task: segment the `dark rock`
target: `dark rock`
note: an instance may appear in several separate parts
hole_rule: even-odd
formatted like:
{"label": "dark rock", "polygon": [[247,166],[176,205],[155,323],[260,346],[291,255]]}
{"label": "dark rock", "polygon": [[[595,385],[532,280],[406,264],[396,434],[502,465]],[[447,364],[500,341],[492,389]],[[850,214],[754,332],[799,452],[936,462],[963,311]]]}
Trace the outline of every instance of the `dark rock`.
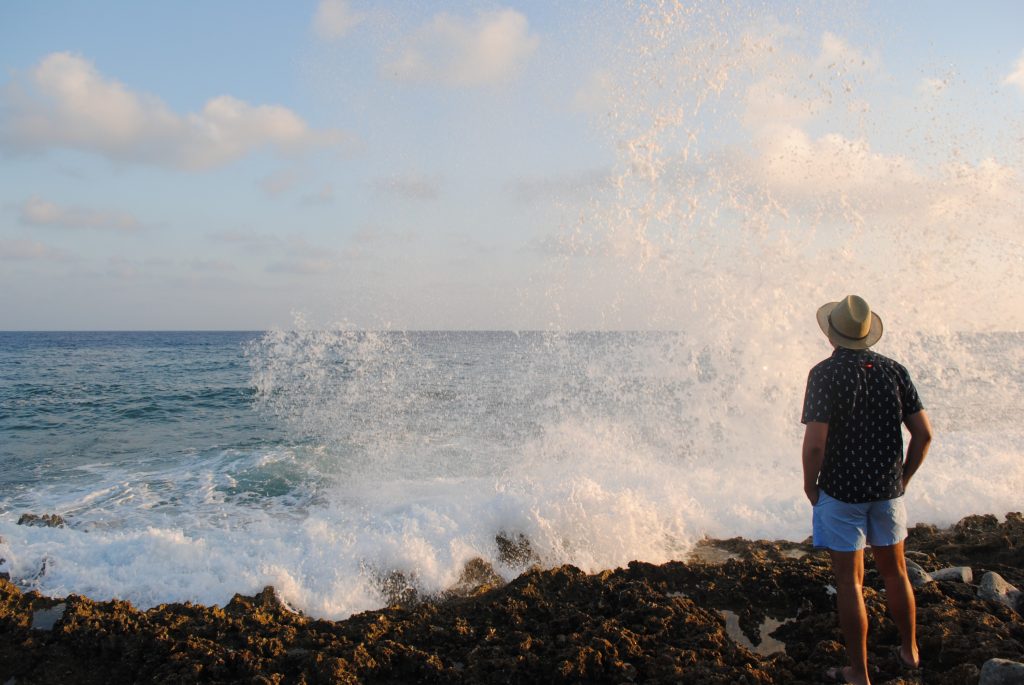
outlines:
{"label": "dark rock", "polygon": [[47,514],[39,515],[28,513],[21,515],[16,524],[21,525],[43,527],[66,527],[65,519],[61,516],[56,514]]}
{"label": "dark rock", "polygon": [[[404,601],[340,621],[315,620],[292,611],[271,587],[253,596],[237,595],[223,608],[174,603],[141,612],[124,601],[98,602],[72,595],[61,600],[45,598],[0,580],[0,681],[82,683],[132,682],[479,683],[741,683],[810,685],[845,658],[833,597],[826,588],[834,582],[827,554],[803,551],[790,542],[733,540],[708,542],[737,556],[718,565],[706,562],[630,563],[627,568],[588,574],[571,566],[530,570],[505,585],[486,561],[475,559],[467,564],[459,584],[464,590],[427,598],[415,592],[415,576],[395,571],[374,576]],[[1024,663],[1024,628],[1019,615],[1003,603],[979,600],[972,586],[959,581],[933,581],[917,589],[919,640],[924,667],[908,681],[892,651],[899,635],[887,614],[880,574],[871,571],[865,578],[865,601],[870,627],[869,656],[876,682],[976,683],[980,665],[999,658]],[[1024,522],[1009,515],[1003,524],[985,519],[945,531],[927,531],[908,540],[908,556],[928,568],[967,565],[1020,585],[1024,572],[1007,555],[969,536],[1008,540],[1012,550],[1024,544]],[[756,646],[762,625],[781,623],[770,635],[785,644],[785,653],[760,654],[740,644],[726,630],[725,609],[734,613],[743,635]],[[32,630],[33,619],[60,602],[66,608],[49,631]]]}
{"label": "dark rock", "polygon": [[965,536],[973,535],[984,532],[991,532],[997,530],[999,526],[999,522],[997,517],[990,514],[984,515],[973,515],[965,517],[954,526],[954,530],[958,535]]}
{"label": "dark rock", "polygon": [[494,537],[498,550],[498,560],[513,568],[521,568],[539,563],[539,558],[533,549],[527,537],[521,533],[513,535],[501,531]]}
{"label": "dark rock", "polygon": [[442,596],[446,598],[455,597],[469,597],[499,587],[504,584],[503,580],[495,571],[491,564],[480,558],[475,558],[467,562],[456,585],[448,589]]}
{"label": "dark rock", "polygon": [[419,601],[419,592],[415,585],[415,575],[396,570],[376,575],[376,584],[384,598],[387,606],[397,606],[414,604]]}
{"label": "dark rock", "polygon": [[1024,663],[997,658],[993,658],[985,662],[981,670],[979,685],[1021,685],[1024,681]]}
{"label": "dark rock", "polygon": [[916,562],[919,564],[931,562],[931,557],[926,553],[913,550],[908,550],[905,554],[905,558]]}

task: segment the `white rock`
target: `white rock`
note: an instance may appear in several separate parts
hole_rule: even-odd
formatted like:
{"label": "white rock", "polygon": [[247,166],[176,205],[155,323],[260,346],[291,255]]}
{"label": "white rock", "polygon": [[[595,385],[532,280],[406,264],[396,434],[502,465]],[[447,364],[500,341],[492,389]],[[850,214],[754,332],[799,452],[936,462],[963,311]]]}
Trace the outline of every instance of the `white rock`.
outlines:
{"label": "white rock", "polygon": [[958,567],[951,567],[932,572],[930,575],[934,580],[955,581],[969,584],[973,582],[973,573],[971,567],[962,566]]}
{"label": "white rock", "polygon": [[908,576],[911,582],[914,587],[920,587],[934,580],[923,568],[911,559],[905,559]]}
{"label": "white rock", "polygon": [[999,602],[1017,611],[1022,594],[1018,589],[1003,579],[998,573],[988,572],[982,578],[978,591],[978,595],[981,599]]}
{"label": "white rock", "polygon": [[1024,681],[1024,663],[1017,662],[1004,659],[995,658],[987,660],[981,670],[979,685],[1021,685]]}

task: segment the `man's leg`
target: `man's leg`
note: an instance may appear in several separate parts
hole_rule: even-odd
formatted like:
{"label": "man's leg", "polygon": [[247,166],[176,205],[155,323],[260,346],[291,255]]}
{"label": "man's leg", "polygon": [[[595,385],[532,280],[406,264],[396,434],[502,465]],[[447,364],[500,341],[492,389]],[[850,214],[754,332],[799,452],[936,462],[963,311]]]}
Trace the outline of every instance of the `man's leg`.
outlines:
{"label": "man's leg", "polygon": [[852,552],[830,550],[837,588],[837,602],[840,626],[846,645],[850,668],[845,674],[847,680],[854,683],[868,683],[867,666],[867,641],[868,623],[862,589],[864,573],[864,550],[860,549]]}
{"label": "man's leg", "polygon": [[916,666],[920,663],[916,638],[916,604],[912,586],[907,575],[904,552],[904,543],[901,541],[893,546],[872,547],[872,553],[877,569],[883,578],[886,589],[888,610],[896,625],[901,638],[901,658],[907,666]]}

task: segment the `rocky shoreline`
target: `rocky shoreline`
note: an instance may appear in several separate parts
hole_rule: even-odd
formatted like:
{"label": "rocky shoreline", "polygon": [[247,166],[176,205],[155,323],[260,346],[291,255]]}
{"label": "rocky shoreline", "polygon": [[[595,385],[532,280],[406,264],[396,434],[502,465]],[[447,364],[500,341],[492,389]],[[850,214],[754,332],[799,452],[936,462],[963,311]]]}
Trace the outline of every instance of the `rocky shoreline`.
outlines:
{"label": "rocky shoreline", "polygon": [[[628,567],[589,575],[571,566],[530,570],[505,585],[481,559],[470,563],[460,584],[442,597],[420,598],[392,577],[394,605],[337,622],[310,618],[288,608],[269,587],[253,597],[236,595],[224,608],[172,603],[141,612],[124,601],[97,602],[74,594],[60,600],[22,591],[0,577],[0,683],[181,683],[206,682],[301,683],[821,683],[824,670],[843,661],[828,558],[805,543],[736,540],[703,540],[689,560],[656,565],[633,561]],[[870,658],[876,683],[924,683],[942,685],[985,682],[1021,682],[1013,662],[1024,662],[1024,600],[1015,588],[1024,588],[1024,515],[1009,512],[1002,522],[992,515],[967,517],[947,530],[918,524],[907,541],[908,559],[916,564],[919,635],[923,669],[902,670],[893,652],[897,631],[885,613],[881,580],[869,563],[864,587],[870,622]]]}

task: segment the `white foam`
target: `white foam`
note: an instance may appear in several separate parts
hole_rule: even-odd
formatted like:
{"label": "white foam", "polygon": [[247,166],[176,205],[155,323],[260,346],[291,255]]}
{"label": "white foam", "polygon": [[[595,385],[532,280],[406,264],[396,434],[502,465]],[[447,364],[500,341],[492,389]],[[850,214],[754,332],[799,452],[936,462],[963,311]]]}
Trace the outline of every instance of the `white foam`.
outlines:
{"label": "white foam", "polygon": [[[908,493],[911,520],[947,524],[966,514],[1020,510],[1024,478],[1019,337],[962,337],[934,327],[952,318],[974,329],[987,327],[1020,291],[1020,269],[991,278],[960,256],[969,245],[980,262],[999,254],[1020,187],[999,185],[1006,202],[968,184],[995,162],[970,166],[951,159],[913,168],[858,144],[861,128],[813,136],[793,120],[751,122],[754,87],[777,93],[807,115],[829,113],[818,125],[841,126],[860,99],[863,80],[821,65],[822,27],[783,26],[753,5],[735,11],[687,5],[623,9],[622,45],[610,45],[608,135],[619,154],[613,177],[567,227],[564,253],[538,276],[555,330],[546,335],[451,337],[360,331],[347,324],[311,325],[299,319],[290,331],[271,331],[248,350],[261,410],[287,434],[286,447],[216,451],[130,467],[95,463],[67,479],[20,490],[2,501],[0,555],[17,581],[50,594],[84,593],[99,599],[124,596],[142,606],[186,600],[223,604],[234,594],[275,584],[289,603],[316,616],[341,617],[385,602],[379,579],[397,570],[425,593],[454,585],[466,561],[480,555],[507,578],[521,570],[501,563],[494,536],[524,534],[544,564],[575,563],[590,572],[640,559],[653,562],[682,557],[700,536],[804,539],[811,531],[800,471],[800,407],[807,370],[830,352],[813,319],[815,306],[854,291],[866,296],[886,318],[886,334],[878,348],[910,367],[937,429],[935,446]],[[650,335],[590,336],[559,332],[562,311],[589,312],[606,327],[682,331]],[[63,513],[72,525],[64,530],[15,526],[22,511]],[[806,75],[785,79],[807,64],[820,76],[808,93]],[[871,170],[883,171],[893,190],[873,182]],[[803,166],[786,169],[770,166],[781,158]]]}

